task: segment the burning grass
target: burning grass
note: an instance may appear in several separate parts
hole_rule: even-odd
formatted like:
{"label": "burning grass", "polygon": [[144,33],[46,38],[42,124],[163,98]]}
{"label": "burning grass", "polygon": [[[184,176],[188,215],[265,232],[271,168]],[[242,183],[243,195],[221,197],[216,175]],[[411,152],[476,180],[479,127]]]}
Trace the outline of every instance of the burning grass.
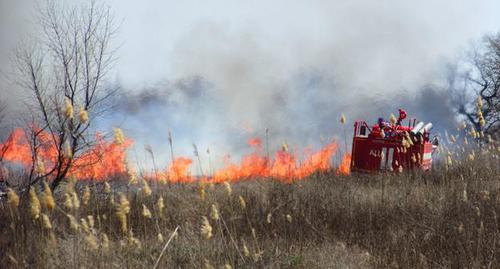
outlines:
{"label": "burning grass", "polygon": [[[115,175],[131,172],[127,165],[126,153],[133,141],[125,137],[120,128],[114,128],[115,141],[106,141],[100,133],[96,134],[96,144],[75,156],[58,147],[58,138],[46,132],[31,128],[33,132],[40,131],[39,145],[36,150],[37,154],[33,155],[34,149],[27,133],[22,129],[15,129],[4,143],[0,143],[0,148],[3,160],[21,164],[27,171],[34,170],[39,178],[51,178],[56,170],[65,168],[70,163],[68,175],[80,180],[88,179],[103,180]],[[209,174],[202,173],[193,177],[191,167],[194,161],[190,158],[181,156],[174,158],[172,152],[172,163],[163,171],[150,173],[144,177],[151,181],[162,181],[172,183],[191,183],[201,181],[216,183],[228,181],[236,181],[247,178],[270,177],[287,182],[299,179],[303,179],[318,171],[323,172],[332,169],[331,159],[337,150],[337,143],[333,141],[315,152],[310,148],[306,148],[302,153],[289,151],[288,147],[285,143],[281,150],[275,152],[274,159],[263,155],[262,142],[259,138],[254,137],[247,141],[253,152],[243,156],[239,164],[233,163],[228,156],[224,159],[225,166]],[[337,171],[342,174],[349,174],[350,157],[346,153]],[[196,156],[199,160],[198,150],[194,144]],[[59,158],[63,158],[62,166],[58,167],[61,163]],[[169,142],[172,136],[169,132]],[[152,155],[152,149],[148,149]],[[63,157],[59,153],[63,151]]]}
{"label": "burning grass", "polygon": [[[263,178],[218,184],[200,182],[183,184],[145,183],[139,178],[122,177],[106,182],[79,181],[67,183],[54,193],[42,192],[42,184],[18,204],[12,192],[8,200],[0,205],[0,234],[1,264],[7,267],[41,267],[54,268],[89,267],[106,268],[110,267],[151,268],[158,262],[158,267],[209,268],[250,268],[255,267],[278,268],[373,268],[403,267],[409,268],[464,267],[500,267],[500,233],[498,217],[500,213],[500,163],[497,151],[485,153],[476,152],[473,159],[467,157],[428,173],[398,173],[342,176],[331,170],[313,173],[305,180],[288,183]],[[51,195],[55,201],[51,206]]]}

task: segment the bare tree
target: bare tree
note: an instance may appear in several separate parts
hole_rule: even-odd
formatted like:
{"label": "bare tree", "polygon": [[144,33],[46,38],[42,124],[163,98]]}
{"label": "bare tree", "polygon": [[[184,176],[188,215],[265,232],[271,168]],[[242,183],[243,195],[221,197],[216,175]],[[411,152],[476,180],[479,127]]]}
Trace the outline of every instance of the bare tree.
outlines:
{"label": "bare tree", "polygon": [[1,126],[5,118],[6,107],[6,103],[4,101],[0,100],[0,126]]}
{"label": "bare tree", "polygon": [[[6,114],[5,116],[6,107],[7,109],[6,103],[2,100],[0,100],[0,128],[3,128],[4,121]],[[0,169],[2,169],[1,164],[3,160],[4,155],[7,149],[7,147],[3,145],[1,146],[0,147]],[[2,180],[2,173],[0,170],[0,180]],[[0,134],[0,139],[2,138]]]}
{"label": "bare tree", "polygon": [[462,71],[456,65],[449,69],[448,86],[455,104],[458,113],[464,116],[471,125],[478,131],[482,131],[486,134],[490,134],[494,136],[498,136],[500,131],[500,33],[495,35],[487,35],[479,46],[473,49],[465,66]]}
{"label": "bare tree", "polygon": [[[30,125],[27,136],[30,140],[32,151],[32,167],[27,185],[29,186],[44,178],[52,178],[51,189],[56,188],[67,175],[79,154],[96,142],[89,130],[92,123],[108,109],[108,102],[117,91],[105,84],[105,78],[113,66],[115,50],[111,48],[111,41],[116,33],[116,28],[109,8],[95,1],[82,5],[69,5],[64,1],[54,2],[50,1],[39,8],[38,17],[41,35],[33,44],[29,44],[17,50],[16,57],[20,78],[19,83],[29,94],[28,108]],[[39,148],[48,146],[56,150],[56,154],[49,168],[37,171],[36,166],[39,161]]]}

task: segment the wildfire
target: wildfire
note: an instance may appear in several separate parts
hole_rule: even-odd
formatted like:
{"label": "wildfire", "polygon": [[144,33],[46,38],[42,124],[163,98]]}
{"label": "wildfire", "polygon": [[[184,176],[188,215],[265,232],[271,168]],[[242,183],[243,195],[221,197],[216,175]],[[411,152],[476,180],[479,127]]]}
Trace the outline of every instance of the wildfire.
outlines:
{"label": "wildfire", "polygon": [[257,138],[251,138],[248,140],[248,144],[252,147],[256,149],[260,149],[262,145],[262,143],[261,139]]}
{"label": "wildfire", "polygon": [[160,175],[162,180],[165,179],[173,183],[176,183],[190,181],[192,180],[192,177],[190,176],[189,169],[192,163],[192,160],[188,158],[184,157],[179,157],[174,159],[171,166],[167,169],[163,175]]}
{"label": "wildfire", "polygon": [[[262,141],[258,138],[250,138],[247,143],[253,149],[252,153],[243,156],[239,164],[232,161],[228,154],[224,159],[224,164],[222,168],[215,171],[210,175],[193,176],[190,171],[193,160],[187,157],[176,157],[164,171],[146,176],[148,179],[178,183],[193,182],[199,180],[216,183],[249,179],[254,178],[273,178],[285,182],[290,182],[294,180],[305,178],[318,171],[324,171],[332,169],[331,159],[337,150],[337,143],[333,141],[315,152],[309,148],[303,151],[302,157],[295,151],[288,150],[288,146],[276,152],[271,158],[262,154]],[[104,180],[116,174],[123,174],[127,172],[126,161],[126,152],[133,142],[126,137],[122,143],[106,141],[101,134],[96,134],[96,144],[86,151],[75,154],[69,174],[78,179],[89,179]],[[29,142],[27,135],[23,129],[16,129],[0,147],[2,151],[4,160],[21,164],[28,168],[41,161],[47,172],[56,165],[60,154],[55,146],[54,139],[58,140],[43,131],[40,135],[36,161],[32,157],[33,148]],[[349,174],[350,160],[350,154],[345,154],[338,169],[337,174]]]}
{"label": "wildfire", "polygon": [[3,155],[3,159],[14,162],[18,162],[24,164],[32,164],[32,158],[31,149],[28,140],[27,140],[23,129],[15,129],[10,135],[4,144],[1,144],[0,148]]}
{"label": "wildfire", "polygon": [[[88,150],[81,153],[74,157],[72,165],[69,173],[79,179],[90,179],[103,180],[113,175],[126,172],[125,162],[126,158],[126,149],[132,144],[132,140],[126,138],[123,144],[119,144],[114,142],[107,142],[100,133],[96,133],[96,144]],[[34,147],[30,144],[26,132],[20,128],[14,130],[6,141],[0,145],[0,152],[3,153],[3,160],[21,164],[27,169],[33,166],[34,162],[38,165],[45,167],[45,173],[51,171],[55,166],[59,157],[59,152],[65,150],[58,150],[56,146],[59,144],[59,138],[51,136],[48,132],[41,131],[37,138],[36,161],[33,157]],[[33,129],[36,132],[40,130]]]}
{"label": "wildfire", "polygon": [[225,167],[215,172],[213,176],[210,180],[216,182],[233,181],[257,177],[262,177],[275,178],[284,181],[289,182],[295,179],[302,179],[312,174],[317,171],[324,171],[331,168],[331,158],[337,149],[337,145],[335,140],[317,152],[313,153],[307,150],[305,160],[301,163],[297,163],[297,158],[296,153],[283,150],[275,152],[274,159],[270,160],[266,157],[260,155],[261,147],[261,140],[257,138],[252,138],[247,143],[255,149],[253,153],[243,156],[240,165],[233,164],[227,158]]}
{"label": "wildfire", "polygon": [[350,173],[351,155],[352,154],[346,153],[345,153],[339,166],[337,170],[337,174],[345,175],[349,175]]}
{"label": "wildfire", "polygon": [[126,151],[133,143],[131,139],[125,139],[123,143],[109,142],[105,141],[101,134],[97,133],[96,138],[97,144],[89,150],[85,152],[75,159],[74,164],[74,168],[71,172],[71,174],[80,179],[94,179],[103,180],[111,176],[124,173],[127,171],[126,162]]}

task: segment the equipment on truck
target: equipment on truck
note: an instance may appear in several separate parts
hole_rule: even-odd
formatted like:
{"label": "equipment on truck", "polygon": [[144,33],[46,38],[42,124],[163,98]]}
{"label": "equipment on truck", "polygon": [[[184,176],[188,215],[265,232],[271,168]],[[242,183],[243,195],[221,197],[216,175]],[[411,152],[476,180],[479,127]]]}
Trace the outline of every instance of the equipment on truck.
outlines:
{"label": "equipment on truck", "polygon": [[351,171],[365,172],[386,171],[399,171],[415,169],[420,169],[426,171],[432,168],[432,154],[438,145],[437,136],[430,140],[430,132],[432,128],[432,123],[417,122],[415,118],[409,119],[406,126],[403,125],[403,120],[407,117],[406,113],[403,109],[399,109],[399,119],[392,116],[390,121],[386,122],[383,118],[379,118],[377,123],[370,127],[365,121],[355,121],[352,149],[351,165]]}

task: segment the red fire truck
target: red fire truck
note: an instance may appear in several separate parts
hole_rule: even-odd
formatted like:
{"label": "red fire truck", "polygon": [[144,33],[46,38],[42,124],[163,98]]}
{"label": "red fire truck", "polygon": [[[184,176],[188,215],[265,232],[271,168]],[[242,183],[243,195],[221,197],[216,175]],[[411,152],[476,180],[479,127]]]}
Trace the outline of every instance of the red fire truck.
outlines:
{"label": "red fire truck", "polygon": [[420,169],[425,171],[431,169],[432,163],[432,154],[438,143],[437,136],[430,140],[430,131],[432,128],[432,123],[416,122],[415,118],[408,119],[408,125],[403,125],[403,121],[406,117],[406,113],[403,109],[399,109],[399,117],[397,120],[392,114],[390,121],[386,122],[383,118],[379,118],[377,123],[369,127],[365,121],[356,121],[354,125],[354,131],[352,148],[351,171],[365,172],[386,171],[399,171],[415,169]]}

